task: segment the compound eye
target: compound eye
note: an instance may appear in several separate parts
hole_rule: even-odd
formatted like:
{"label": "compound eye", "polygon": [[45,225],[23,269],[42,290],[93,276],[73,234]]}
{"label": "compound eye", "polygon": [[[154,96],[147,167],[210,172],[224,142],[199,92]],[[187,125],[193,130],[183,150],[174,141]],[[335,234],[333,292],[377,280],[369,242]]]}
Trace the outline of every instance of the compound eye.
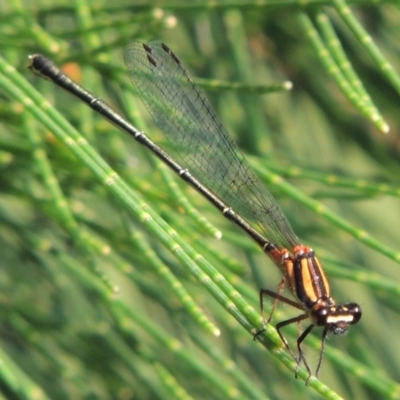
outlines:
{"label": "compound eye", "polygon": [[355,324],[361,319],[362,313],[361,307],[357,304],[355,303],[351,303],[346,306],[348,310],[348,313],[352,315],[353,318],[351,322],[348,323],[350,324]]}
{"label": "compound eye", "polygon": [[320,307],[318,308],[313,310],[313,312],[311,316],[313,321],[315,325],[319,326],[323,326],[327,325],[329,316],[330,316],[330,307]]}

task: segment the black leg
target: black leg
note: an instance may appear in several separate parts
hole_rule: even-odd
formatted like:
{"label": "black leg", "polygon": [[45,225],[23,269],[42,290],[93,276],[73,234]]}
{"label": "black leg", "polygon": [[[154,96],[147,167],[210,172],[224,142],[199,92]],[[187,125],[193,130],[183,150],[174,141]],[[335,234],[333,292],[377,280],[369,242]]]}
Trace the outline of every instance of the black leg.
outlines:
{"label": "black leg", "polygon": [[297,376],[298,370],[302,360],[306,369],[309,374],[306,383],[307,384],[312,374],[311,370],[307,362],[302,349],[302,343],[308,335],[311,332],[315,325],[312,324],[306,329],[298,339],[297,342],[298,353],[299,353],[298,359],[298,363],[296,368],[296,372],[295,374],[297,378]]}

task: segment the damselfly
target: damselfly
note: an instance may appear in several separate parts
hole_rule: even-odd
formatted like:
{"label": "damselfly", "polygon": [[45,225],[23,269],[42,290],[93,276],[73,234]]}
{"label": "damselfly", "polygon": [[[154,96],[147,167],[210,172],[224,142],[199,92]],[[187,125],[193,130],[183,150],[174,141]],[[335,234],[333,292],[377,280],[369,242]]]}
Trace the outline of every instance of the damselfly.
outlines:
{"label": "damselfly", "polygon": [[[153,41],[146,44],[135,42],[128,45],[125,50],[125,60],[131,79],[152,116],[174,148],[183,165],[178,163],[142,132],[129,123],[102,100],[96,97],[73,81],[49,60],[38,54],[30,56],[31,68],[37,74],[52,81],[80,99],[115,125],[146,147],[172,169],[185,181],[221,211],[224,216],[238,226],[257,243],[282,271],[283,278],[276,293],[267,289],[260,289],[260,305],[265,326],[271,319],[277,304],[280,300],[302,311],[300,315],[277,324],[276,328],[284,344],[297,362],[297,369],[302,361],[311,377],[311,370],[302,351],[302,343],[314,327],[323,327],[320,355],[316,371],[317,376],[321,365],[326,338],[329,332],[338,335],[344,334],[350,325],[357,323],[361,317],[361,307],[354,303],[336,305],[330,294],[330,287],[321,265],[311,248],[301,244],[279,206],[265,187],[258,179],[237,146],[229,136],[207,99],[194,83],[189,73],[180,60],[164,43]],[[311,320],[310,324],[297,339],[298,357],[294,355],[280,330],[287,325],[300,322],[307,319]],[[266,295],[274,299],[270,317],[265,321],[263,300]],[[292,300],[280,295],[286,285],[296,300]],[[256,225],[259,230],[253,228],[248,221]],[[263,330],[254,335],[254,339],[260,334]]]}

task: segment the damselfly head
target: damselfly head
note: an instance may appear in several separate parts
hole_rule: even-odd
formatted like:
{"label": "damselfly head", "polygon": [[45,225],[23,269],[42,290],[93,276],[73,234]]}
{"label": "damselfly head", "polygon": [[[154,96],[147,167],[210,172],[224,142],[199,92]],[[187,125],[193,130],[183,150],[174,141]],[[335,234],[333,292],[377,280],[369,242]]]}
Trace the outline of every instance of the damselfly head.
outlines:
{"label": "damselfly head", "polygon": [[312,310],[311,317],[314,323],[318,326],[325,326],[328,330],[330,332],[336,335],[343,335],[347,333],[348,326],[357,323],[361,319],[362,313],[361,308],[356,302],[343,305],[335,306],[324,306],[316,307]]}

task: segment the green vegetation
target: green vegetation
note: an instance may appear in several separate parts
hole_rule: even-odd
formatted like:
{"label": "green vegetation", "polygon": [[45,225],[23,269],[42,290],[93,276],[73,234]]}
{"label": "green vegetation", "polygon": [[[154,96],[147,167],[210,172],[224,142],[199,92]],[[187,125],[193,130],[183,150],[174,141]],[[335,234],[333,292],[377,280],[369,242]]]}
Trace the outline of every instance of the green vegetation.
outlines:
{"label": "green vegetation", "polygon": [[[364,1],[323,1],[134,1],[5,1],[0,4],[0,261],[0,394],[6,399],[323,399],[400,399],[400,337],[398,333],[400,282],[400,128],[400,6],[394,2]],[[308,374],[301,368],[298,379],[294,378],[295,365],[271,324],[258,342],[251,339],[262,326],[257,295],[261,287],[275,290],[281,278],[278,270],[254,243],[138,144],[50,82],[37,78],[28,68],[28,54],[42,53],[54,59],[73,79],[106,100],[165,149],[170,148],[137,97],[123,65],[123,46],[133,40],[146,41],[157,38],[168,44],[192,72],[212,102],[218,115],[284,210],[300,240],[315,249],[326,270],[336,303],[359,302],[364,318],[344,337],[329,337],[320,377],[304,384]],[[317,329],[306,341],[307,360],[316,369],[321,330]],[[297,311],[281,304],[274,315],[273,323],[295,316]],[[283,330],[293,350],[298,333],[295,325]]]}

